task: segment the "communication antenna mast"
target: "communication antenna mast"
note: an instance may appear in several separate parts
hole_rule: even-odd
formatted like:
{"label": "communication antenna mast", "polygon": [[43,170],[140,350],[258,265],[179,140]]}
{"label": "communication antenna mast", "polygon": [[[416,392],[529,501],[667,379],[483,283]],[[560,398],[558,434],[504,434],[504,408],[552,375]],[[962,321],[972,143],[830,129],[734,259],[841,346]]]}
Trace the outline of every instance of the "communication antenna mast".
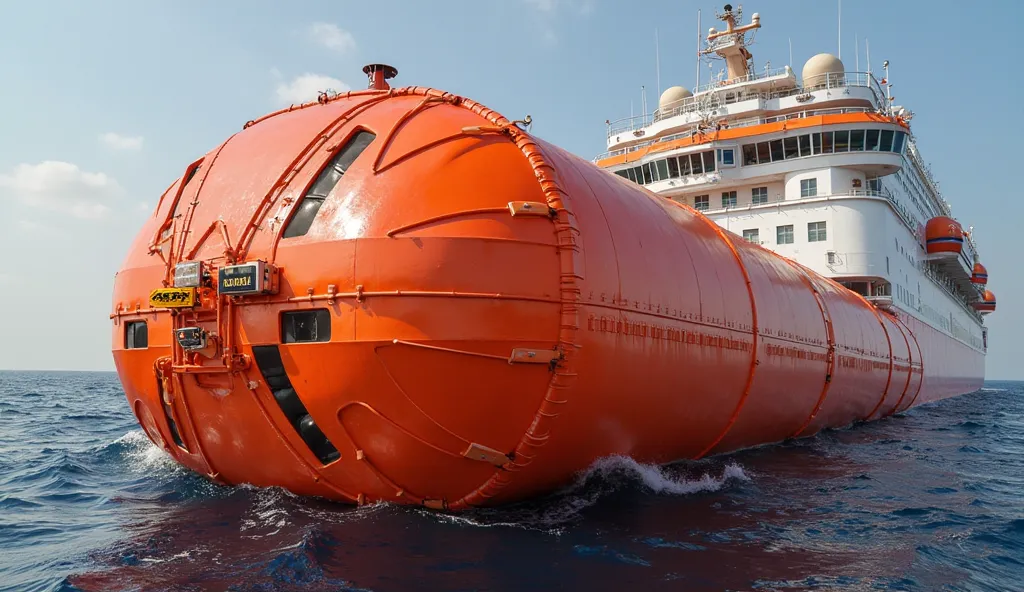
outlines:
{"label": "communication antenna mast", "polygon": [[700,34],[701,30],[700,22],[701,18],[701,12],[698,8],[697,23],[697,46],[696,69],[696,83],[693,92],[697,92],[700,86],[701,71],[700,68],[701,44]]}
{"label": "communication antenna mast", "polygon": [[726,23],[726,30],[718,31],[714,28],[710,29],[706,38],[707,47],[699,52],[699,56],[713,53],[725,60],[727,69],[727,81],[740,80],[749,75],[752,55],[747,48],[749,41],[746,37],[746,33],[760,28],[760,18],[758,13],[752,14],[750,23],[746,25],[738,25],[742,18],[742,7],[738,7],[734,12],[732,4],[725,4],[723,13],[716,13],[716,17]]}
{"label": "communication antenna mast", "polygon": [[656,58],[656,74],[657,86],[659,97],[661,93],[660,74],[660,45],[658,35],[658,30],[656,27],[655,32]]}
{"label": "communication antenna mast", "polygon": [[841,41],[841,0],[838,0],[838,53],[837,57],[841,60],[841,50],[842,46]]}

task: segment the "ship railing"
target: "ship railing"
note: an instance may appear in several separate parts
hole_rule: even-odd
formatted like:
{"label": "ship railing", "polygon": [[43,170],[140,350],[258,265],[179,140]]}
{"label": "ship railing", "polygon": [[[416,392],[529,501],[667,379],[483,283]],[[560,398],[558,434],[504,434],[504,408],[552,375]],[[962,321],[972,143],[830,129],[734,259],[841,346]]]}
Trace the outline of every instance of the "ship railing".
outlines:
{"label": "ship railing", "polygon": [[[727,102],[743,101],[757,98],[767,100],[805,94],[813,91],[857,87],[867,88],[872,91],[875,109],[888,109],[888,104],[881,86],[872,74],[867,72],[827,73],[812,77],[795,87],[776,91],[744,93],[742,97],[736,97],[732,100],[726,100],[720,95],[731,87],[743,83],[785,75],[786,67],[759,73],[754,73],[732,81],[718,81],[701,86],[695,91],[694,96],[683,99],[679,105],[663,113],[658,108],[651,112],[607,122],[607,139],[623,133],[640,131],[657,121],[678,115],[700,111],[710,104],[712,109],[720,105],[723,100]],[[715,97],[706,97],[701,93],[715,92]]]}
{"label": "ship railing", "polygon": [[[863,107],[844,107],[841,108],[812,109],[775,116],[767,117],[752,117],[728,121],[726,125],[717,129],[733,129],[822,115],[874,112],[874,109]],[[623,148],[604,152],[595,157],[594,161],[639,151],[654,145],[695,136],[698,132],[695,125],[693,128],[680,132]]]}
{"label": "ship railing", "polygon": [[[944,216],[953,217],[950,205],[943,197],[930,169],[923,161],[915,142],[911,141],[907,143],[906,156],[917,170],[919,176],[930,193],[930,198]],[[973,266],[973,260],[978,251],[977,246],[972,235],[968,234],[966,237],[968,262]]]}
{"label": "ship railing", "polygon": [[[766,79],[779,77],[788,75],[793,71],[787,65],[783,67],[752,72],[744,76],[728,80],[721,79],[707,83],[698,87],[693,91],[696,96],[709,91],[724,90],[733,86]],[[750,97],[753,98],[753,92]]]}
{"label": "ship railing", "polygon": [[965,310],[969,315],[980,323],[983,319],[981,313],[973,309],[967,296],[951,278],[941,272],[934,269],[929,262],[923,261],[921,267],[921,271],[927,277],[938,287],[945,292]]}

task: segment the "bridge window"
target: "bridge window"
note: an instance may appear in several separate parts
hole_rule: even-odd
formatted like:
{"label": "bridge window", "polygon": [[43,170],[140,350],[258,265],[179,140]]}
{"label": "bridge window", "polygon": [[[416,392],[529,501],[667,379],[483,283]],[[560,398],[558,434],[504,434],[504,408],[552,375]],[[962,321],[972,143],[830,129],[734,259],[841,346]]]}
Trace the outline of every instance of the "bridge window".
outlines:
{"label": "bridge window", "polygon": [[835,136],[835,152],[838,153],[849,151],[849,131],[843,130],[834,132]]}
{"label": "bridge window", "polygon": [[819,222],[814,222],[808,223],[808,242],[820,242],[826,240],[826,222],[821,221]]}
{"label": "bridge window", "polygon": [[892,130],[882,130],[880,136],[880,140],[879,151],[891,151],[892,143],[893,138],[894,134]]}
{"label": "bridge window", "polygon": [[782,226],[777,226],[777,244],[792,244],[794,241],[794,225],[784,225]]}
{"label": "bridge window", "polygon": [[794,136],[792,137],[788,137],[784,139],[784,159],[793,159],[799,157],[798,137]]}
{"label": "bridge window", "polygon": [[743,165],[749,165],[758,164],[757,148],[757,144],[747,144],[742,147],[743,159]]}
{"label": "bridge window", "polygon": [[707,172],[713,172],[715,169],[715,159],[713,151],[708,151],[701,153],[703,157],[704,171]]}
{"label": "bridge window", "polygon": [[864,142],[865,130],[852,130],[850,133],[850,151],[864,151]]}
{"label": "bridge window", "polygon": [[752,202],[754,205],[767,203],[768,199],[768,187],[755,187],[751,189],[752,195]]}
{"label": "bridge window", "polygon": [[873,129],[871,130],[866,130],[866,139],[865,150],[872,151],[878,151],[878,141],[881,130]]}
{"label": "bridge window", "polygon": [[801,157],[810,156],[812,153],[811,142],[811,138],[809,134],[805,135],[799,136],[799,153]]}

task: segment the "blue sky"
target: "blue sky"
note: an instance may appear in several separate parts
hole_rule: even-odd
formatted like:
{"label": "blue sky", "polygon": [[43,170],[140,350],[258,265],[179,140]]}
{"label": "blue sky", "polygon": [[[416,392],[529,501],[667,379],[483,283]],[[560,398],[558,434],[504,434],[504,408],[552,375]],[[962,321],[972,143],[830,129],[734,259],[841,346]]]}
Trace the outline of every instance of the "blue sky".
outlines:
{"label": "blue sky", "polygon": [[[46,1],[6,5],[0,23],[0,255],[0,305],[10,312],[0,350],[0,369],[111,369],[109,312],[112,280],[132,237],[162,191],[195,159],[252,119],[328,84],[336,90],[365,87],[363,64],[383,61],[399,68],[396,84],[433,86],[473,98],[515,119],[532,114],[534,133],[589,159],[604,150],[604,120],[629,116],[631,100],[639,114],[643,84],[649,105],[656,104],[655,27],[660,39],[661,87],[695,84],[696,9],[705,33],[722,2],[560,0],[296,2],[180,2]],[[869,39],[874,72],[888,58],[895,102],[916,112],[911,126],[960,222],[972,226],[999,305],[991,316],[987,378],[1024,378],[1014,336],[1024,334],[1024,280],[1019,239],[1024,213],[1017,177],[1023,119],[1017,114],[1022,87],[1013,65],[1024,46],[1016,29],[1023,12],[1017,3],[848,1],[843,5],[842,58],[850,71],[855,66],[855,38],[860,38],[860,67],[866,69],[864,37]],[[746,15],[759,11],[763,23],[752,49],[757,67],[789,64],[789,40],[796,72],[812,54],[837,51],[836,1],[743,2]]]}

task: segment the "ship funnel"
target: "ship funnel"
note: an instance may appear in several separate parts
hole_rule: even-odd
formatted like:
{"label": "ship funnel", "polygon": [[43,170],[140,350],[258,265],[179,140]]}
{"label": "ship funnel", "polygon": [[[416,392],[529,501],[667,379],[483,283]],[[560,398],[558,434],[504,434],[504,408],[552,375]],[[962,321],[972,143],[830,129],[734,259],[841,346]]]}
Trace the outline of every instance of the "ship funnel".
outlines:
{"label": "ship funnel", "polygon": [[363,67],[363,72],[368,75],[369,83],[368,88],[379,90],[386,90],[390,89],[390,85],[385,81],[397,76],[398,70],[390,65],[382,64],[371,64]]}

